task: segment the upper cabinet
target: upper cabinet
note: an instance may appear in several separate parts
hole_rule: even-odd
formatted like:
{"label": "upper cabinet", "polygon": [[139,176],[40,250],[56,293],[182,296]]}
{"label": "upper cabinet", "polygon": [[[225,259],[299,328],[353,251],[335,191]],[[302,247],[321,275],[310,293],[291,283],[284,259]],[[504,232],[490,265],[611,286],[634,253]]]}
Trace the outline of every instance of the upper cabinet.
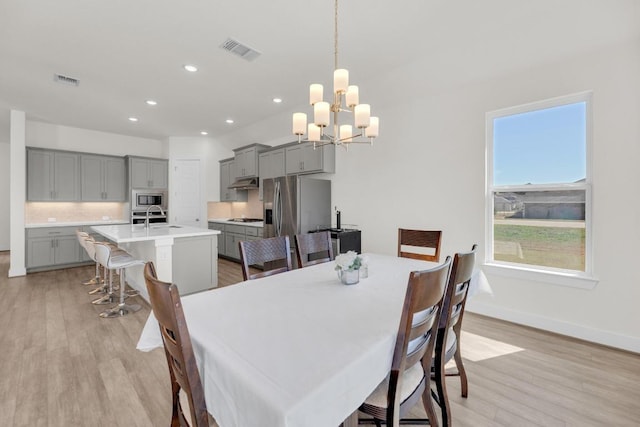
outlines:
{"label": "upper cabinet", "polygon": [[95,155],[81,154],[80,157],[81,179],[81,201],[106,201],[121,202],[126,200],[125,184],[125,160],[121,157],[116,157]]}
{"label": "upper cabinet", "polygon": [[228,159],[220,160],[220,201],[248,201],[247,190],[237,190],[228,188],[233,182],[235,179],[235,160],[232,158]]}
{"label": "upper cabinet", "polygon": [[128,156],[129,187],[133,189],[168,189],[168,161],[163,159],[155,159],[135,157]]}
{"label": "upper cabinet", "polygon": [[234,150],[235,170],[234,179],[241,178],[250,178],[259,176],[259,171],[258,156],[260,152],[271,147],[259,144],[255,144],[250,146],[241,148]]}
{"label": "upper cabinet", "polygon": [[319,147],[314,148],[313,143],[297,143],[286,146],[286,175],[292,174],[327,173],[335,173],[335,145],[329,144]]}
{"label": "upper cabinet", "polygon": [[260,153],[259,156],[260,184],[259,182],[259,199],[262,200],[263,196],[263,179],[280,177],[285,175],[285,148],[280,148],[278,149],[272,150]]}
{"label": "upper cabinet", "polygon": [[79,154],[61,151],[35,149],[27,148],[27,201],[80,201],[79,181]]}

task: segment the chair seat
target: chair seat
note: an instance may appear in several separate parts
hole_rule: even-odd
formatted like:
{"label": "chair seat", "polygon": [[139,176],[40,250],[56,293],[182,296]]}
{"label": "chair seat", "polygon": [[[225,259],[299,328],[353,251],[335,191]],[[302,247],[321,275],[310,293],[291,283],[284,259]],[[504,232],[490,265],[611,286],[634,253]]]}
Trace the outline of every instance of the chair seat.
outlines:
{"label": "chair seat", "polygon": [[144,261],[135,258],[127,253],[110,257],[108,263],[107,268],[113,269],[117,269],[126,268],[136,265],[143,265]]}
{"label": "chair seat", "polygon": [[[421,363],[417,363],[404,372],[402,380],[401,398],[401,402],[404,402],[418,387],[424,377],[424,372]],[[388,375],[367,398],[364,403],[364,405],[373,406],[380,408],[387,408],[387,397],[389,382],[389,377]]]}

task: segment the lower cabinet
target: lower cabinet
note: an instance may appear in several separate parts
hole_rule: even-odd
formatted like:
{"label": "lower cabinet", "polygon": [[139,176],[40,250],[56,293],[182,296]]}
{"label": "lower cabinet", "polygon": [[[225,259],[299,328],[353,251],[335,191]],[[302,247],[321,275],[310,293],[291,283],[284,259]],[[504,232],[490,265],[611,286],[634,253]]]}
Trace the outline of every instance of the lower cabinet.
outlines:
{"label": "lower cabinet", "polygon": [[[26,238],[26,267],[28,272],[51,270],[86,264],[90,264],[94,262],[80,245],[77,239],[76,230],[80,227],[72,226],[58,226],[60,227],[27,228],[25,232]],[[88,233],[97,241],[105,241],[104,237],[100,235],[92,233],[91,226],[83,226],[81,230]]]}
{"label": "lower cabinet", "polygon": [[230,225],[226,224],[225,227],[225,255],[236,260],[240,260],[239,242],[247,239],[246,238],[245,230],[247,227],[238,225]]}
{"label": "lower cabinet", "polygon": [[217,234],[218,239],[218,243],[217,250],[219,255],[225,255],[225,239],[224,224],[217,223],[213,222],[208,222],[208,229],[220,231],[222,233],[218,235]]}
{"label": "lower cabinet", "polygon": [[218,255],[237,261],[241,260],[240,259],[239,242],[246,240],[254,240],[261,239],[263,234],[263,228],[257,227],[231,224],[227,224],[212,222],[208,222],[208,228],[211,229],[221,231],[221,233],[218,237]]}
{"label": "lower cabinet", "polygon": [[49,267],[66,266],[79,263],[84,262],[78,241],[75,233],[76,227],[50,227],[45,228],[26,229],[26,266],[28,270]]}

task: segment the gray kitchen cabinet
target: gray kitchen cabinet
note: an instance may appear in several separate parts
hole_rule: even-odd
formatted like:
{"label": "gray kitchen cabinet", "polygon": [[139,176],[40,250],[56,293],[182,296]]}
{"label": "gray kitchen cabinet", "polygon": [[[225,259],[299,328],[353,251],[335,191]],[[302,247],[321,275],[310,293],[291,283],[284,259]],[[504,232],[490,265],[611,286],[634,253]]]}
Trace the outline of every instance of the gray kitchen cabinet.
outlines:
{"label": "gray kitchen cabinet", "polygon": [[154,159],[128,156],[128,161],[129,187],[133,189],[168,189],[168,161],[163,159]]}
{"label": "gray kitchen cabinet", "polygon": [[219,235],[218,254],[223,257],[237,261],[240,261],[239,243],[240,241],[261,239],[263,235],[263,227],[248,226],[209,221],[209,229],[219,230],[222,233]]}
{"label": "gray kitchen cabinet", "polygon": [[125,189],[126,175],[124,158],[107,156],[80,154],[81,180],[81,201],[111,201],[116,202],[125,201],[126,197]]}
{"label": "gray kitchen cabinet", "polygon": [[225,255],[236,260],[240,260],[239,245],[239,241],[245,240],[246,234],[245,227],[240,225],[225,224]]}
{"label": "gray kitchen cabinet", "polygon": [[285,147],[286,153],[286,175],[294,174],[325,173],[335,173],[335,145],[329,144],[314,149],[313,144],[307,142],[305,143],[297,143],[289,145]]}
{"label": "gray kitchen cabinet", "polygon": [[264,179],[283,176],[286,174],[285,165],[285,149],[283,148],[267,151],[259,154],[259,169],[260,173],[259,196],[259,200],[263,200],[263,185]]}
{"label": "gray kitchen cabinet", "polygon": [[47,267],[67,266],[83,262],[83,258],[80,250],[81,248],[77,240],[75,233],[75,227],[49,227],[45,228],[26,229],[26,266],[28,270]]}
{"label": "gray kitchen cabinet", "polygon": [[259,176],[259,165],[258,156],[260,152],[271,147],[259,144],[255,144],[250,146],[241,148],[234,150],[235,170],[233,176],[234,180],[238,178],[250,178]]}
{"label": "gray kitchen cabinet", "polygon": [[220,231],[222,233],[218,235],[218,254],[221,255],[225,255],[225,228],[224,224],[212,222],[208,222],[208,229]]}
{"label": "gray kitchen cabinet", "polygon": [[60,151],[27,148],[27,201],[79,201],[79,155],[75,153]]}
{"label": "gray kitchen cabinet", "polygon": [[241,201],[246,202],[248,198],[247,190],[237,190],[228,188],[235,180],[235,161],[233,157],[229,159],[220,160],[220,201]]}

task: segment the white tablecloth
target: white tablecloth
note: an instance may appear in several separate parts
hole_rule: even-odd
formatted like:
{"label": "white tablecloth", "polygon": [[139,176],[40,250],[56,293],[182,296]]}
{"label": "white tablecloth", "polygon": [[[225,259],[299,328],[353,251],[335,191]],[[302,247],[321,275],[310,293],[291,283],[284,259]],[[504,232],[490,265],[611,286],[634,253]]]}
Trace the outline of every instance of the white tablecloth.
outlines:
{"label": "white tablecloth", "polygon": [[[204,388],[207,407],[222,427],[268,426],[272,427],[337,426],[355,410],[388,373],[408,277],[410,271],[430,268],[438,264],[390,256],[369,254],[369,276],[356,285],[347,286],[340,283],[334,270],[335,263],[326,263],[181,298]],[[146,351],[163,346],[157,323],[152,312],[143,330],[137,348]],[[485,278],[482,291],[489,289]],[[474,293],[480,284],[474,280]]]}

